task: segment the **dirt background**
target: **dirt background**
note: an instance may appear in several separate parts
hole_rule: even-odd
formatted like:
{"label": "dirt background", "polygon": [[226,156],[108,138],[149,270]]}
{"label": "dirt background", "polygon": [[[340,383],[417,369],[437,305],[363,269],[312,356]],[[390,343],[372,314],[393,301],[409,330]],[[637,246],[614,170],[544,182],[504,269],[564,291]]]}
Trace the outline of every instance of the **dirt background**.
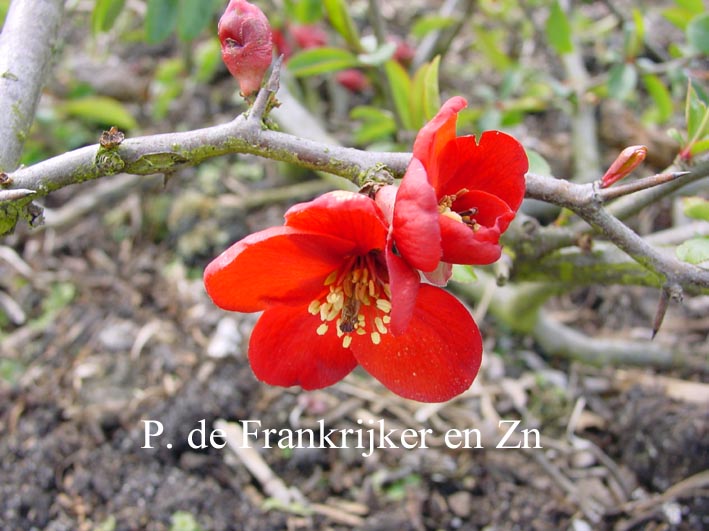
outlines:
{"label": "dirt background", "polygon": [[[486,350],[482,372],[470,390],[446,405],[419,404],[396,397],[359,369],[332,388],[314,392],[269,387],[256,381],[246,359],[247,338],[257,316],[229,314],[214,307],[202,289],[201,269],[226,244],[258,229],[280,223],[283,211],[298,198],[249,209],[239,208],[239,198],[275,187],[291,185],[301,177],[278,164],[245,157],[226,157],[194,169],[181,171],[164,184],[162,177],[126,181],[89,210],[77,209],[74,199],[97,193],[95,182],[62,190],[46,200],[47,212],[77,214],[39,230],[20,229],[0,243],[0,290],[6,298],[0,352],[0,528],[10,530],[308,530],[325,529],[400,530],[696,530],[709,528],[708,297],[688,297],[682,306],[672,306],[657,341],[682,353],[672,368],[595,366],[546,355],[530,337],[516,335],[489,317],[480,323]],[[201,419],[210,430],[219,418],[229,421],[260,420],[264,428],[307,429],[323,418],[328,428],[360,428],[356,421],[383,420],[387,428],[433,429],[429,449],[378,449],[366,459],[356,448],[257,449],[253,454],[237,454],[228,448],[195,450],[186,441]],[[85,11],[64,29],[70,52],[60,61],[42,105],[47,111],[76,77],[92,78],[96,87],[118,87],[145,123],[149,123],[147,93],[159,56],[175,52],[174,43],[154,48],[124,45],[116,52],[121,61],[108,70],[99,58],[115,41],[87,44]],[[548,305],[554,317],[596,338],[647,339],[659,295],[646,288],[594,287],[575,290]],[[232,100],[233,81],[222,75],[207,86],[189,84],[154,130],[167,131],[224,122],[241,109]],[[516,419],[541,433],[543,449],[497,449],[499,419]],[[568,166],[566,124],[553,112],[542,119],[556,168]],[[484,448],[450,449],[442,436],[451,429],[481,429]],[[165,430],[155,449],[144,449],[144,419],[160,420]],[[249,468],[261,463],[271,475],[270,483],[255,478]],[[670,203],[653,210],[658,219],[669,219]],[[271,495],[279,480],[288,491],[285,499]]]}

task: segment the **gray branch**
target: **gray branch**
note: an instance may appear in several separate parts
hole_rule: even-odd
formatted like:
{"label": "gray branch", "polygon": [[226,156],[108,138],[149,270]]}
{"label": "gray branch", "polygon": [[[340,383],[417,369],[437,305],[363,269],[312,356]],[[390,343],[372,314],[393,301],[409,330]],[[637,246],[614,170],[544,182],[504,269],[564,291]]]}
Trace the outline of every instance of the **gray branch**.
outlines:
{"label": "gray branch", "polygon": [[0,38],[0,171],[9,172],[17,167],[28,132],[34,120],[35,111],[57,42],[58,27],[60,27],[64,8],[62,0],[15,0],[11,2]]}
{"label": "gray branch", "polygon": [[[122,172],[138,175],[173,172],[183,167],[196,164],[213,157],[236,153],[247,153],[341,176],[359,185],[382,172],[398,177],[403,175],[411,157],[411,153],[377,153],[323,143],[280,132],[262,129],[258,121],[250,120],[242,115],[227,124],[186,132],[164,134],[127,139],[115,147],[88,146],[18,170],[8,176],[9,184],[4,187],[6,192],[16,189],[35,192],[37,198],[68,185]],[[526,195],[573,210],[637,262],[660,276],[663,285],[680,287],[703,292],[709,290],[709,271],[680,261],[657,250],[603,208],[603,195],[597,183],[581,184],[528,173]],[[697,172],[693,171],[668,184],[675,186],[677,181],[697,179]]]}

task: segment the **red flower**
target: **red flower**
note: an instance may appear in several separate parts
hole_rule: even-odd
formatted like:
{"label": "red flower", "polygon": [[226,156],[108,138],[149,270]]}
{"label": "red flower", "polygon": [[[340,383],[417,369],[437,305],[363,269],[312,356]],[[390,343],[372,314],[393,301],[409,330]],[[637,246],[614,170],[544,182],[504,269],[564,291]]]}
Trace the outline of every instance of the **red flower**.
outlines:
{"label": "red flower", "polygon": [[[392,227],[392,235],[398,252],[413,266],[425,272],[432,272],[443,263],[476,264],[488,264],[497,260],[501,253],[499,239],[514,217],[523,199],[525,191],[525,175],[529,164],[523,148],[512,136],[496,131],[489,131],[482,134],[478,142],[474,136],[456,136],[457,113],[468,104],[462,97],[454,97],[447,101],[435,117],[421,129],[415,140],[412,160],[398,190],[386,187],[377,194],[377,201],[384,211],[389,211]],[[434,245],[437,238],[440,244]]]}
{"label": "red flower", "polygon": [[273,48],[271,28],[265,15],[259,8],[244,0],[230,0],[228,5],[218,24],[218,34],[221,45],[222,58],[229,71],[239,82],[241,94],[246,97],[259,90],[262,80],[272,61]]}
{"label": "red flower", "polygon": [[207,292],[217,305],[228,310],[245,312],[264,311],[253,330],[249,346],[249,359],[255,375],[266,383],[283,386],[299,385],[308,390],[330,385],[340,380],[359,364],[392,391],[407,398],[430,402],[447,400],[469,388],[479,368],[482,349],[480,334],[468,311],[451,295],[437,287],[420,284],[419,275],[400,258],[386,248],[388,227],[375,202],[363,195],[349,192],[330,192],[310,202],[294,206],[286,213],[284,226],[258,232],[236,243],[206,267],[204,279]]}

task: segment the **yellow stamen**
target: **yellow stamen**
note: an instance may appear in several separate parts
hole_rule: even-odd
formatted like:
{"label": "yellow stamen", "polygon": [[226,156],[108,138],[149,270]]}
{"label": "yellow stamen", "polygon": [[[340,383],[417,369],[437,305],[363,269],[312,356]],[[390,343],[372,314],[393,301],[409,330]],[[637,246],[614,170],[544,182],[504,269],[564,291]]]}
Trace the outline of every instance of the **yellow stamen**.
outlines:
{"label": "yellow stamen", "polygon": [[322,336],[325,335],[328,330],[329,327],[328,326],[326,323],[322,323],[317,329],[316,331],[318,335]]}
{"label": "yellow stamen", "polygon": [[320,309],[321,303],[317,300],[313,300],[310,304],[308,308],[308,312],[313,315],[317,315],[320,311]]}
{"label": "yellow stamen", "polygon": [[386,313],[390,313],[391,309],[391,305],[390,301],[381,298],[376,300],[376,307],[380,310]]}
{"label": "yellow stamen", "polygon": [[338,274],[338,270],[334,270],[336,271],[331,272],[325,280],[324,283],[326,286],[331,284],[334,283],[337,278]]}

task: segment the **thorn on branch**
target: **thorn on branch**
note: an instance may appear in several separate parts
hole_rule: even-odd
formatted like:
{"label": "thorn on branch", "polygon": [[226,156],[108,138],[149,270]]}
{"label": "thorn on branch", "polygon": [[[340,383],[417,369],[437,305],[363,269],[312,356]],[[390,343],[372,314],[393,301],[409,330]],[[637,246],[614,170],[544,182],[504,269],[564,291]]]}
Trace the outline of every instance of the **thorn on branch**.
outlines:
{"label": "thorn on branch", "polygon": [[670,182],[678,178],[692,173],[688,171],[678,171],[658,174],[637,180],[629,183],[608,188],[603,188],[598,191],[599,196],[604,203],[614,199],[642,190],[650,188]]}
{"label": "thorn on branch", "polygon": [[26,198],[36,194],[35,190],[23,189],[14,189],[10,190],[0,190],[0,202],[14,201]]}
{"label": "thorn on branch", "polygon": [[682,302],[682,287],[677,284],[670,284],[664,286],[661,291],[657,310],[653,322],[652,340],[654,339],[659,331],[663,322],[669,305],[669,301],[672,300],[676,302]]}

